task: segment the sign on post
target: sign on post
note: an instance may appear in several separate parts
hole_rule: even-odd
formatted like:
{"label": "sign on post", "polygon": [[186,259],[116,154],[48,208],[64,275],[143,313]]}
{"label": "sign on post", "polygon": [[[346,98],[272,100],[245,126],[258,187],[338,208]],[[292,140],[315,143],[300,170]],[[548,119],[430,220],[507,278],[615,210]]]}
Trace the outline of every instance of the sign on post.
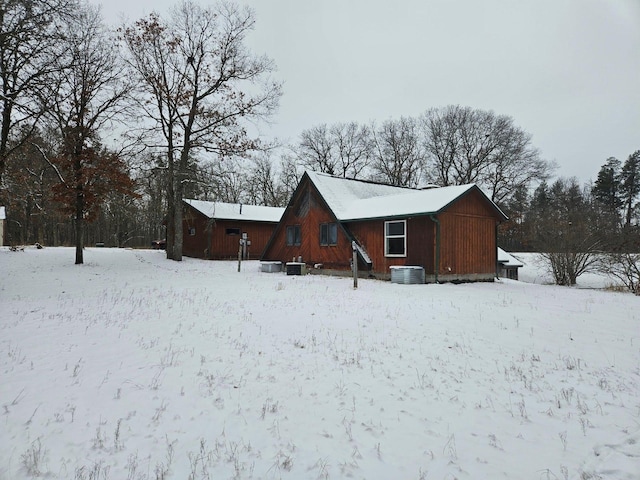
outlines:
{"label": "sign on post", "polygon": [[247,248],[251,245],[251,241],[248,240],[248,236],[246,232],[242,232],[242,237],[239,241],[238,260],[238,272],[242,271],[241,270],[241,263],[242,259],[247,257]]}
{"label": "sign on post", "polygon": [[358,274],[357,257],[356,242],[352,240],[352,266],[354,285],[354,289],[358,289]]}

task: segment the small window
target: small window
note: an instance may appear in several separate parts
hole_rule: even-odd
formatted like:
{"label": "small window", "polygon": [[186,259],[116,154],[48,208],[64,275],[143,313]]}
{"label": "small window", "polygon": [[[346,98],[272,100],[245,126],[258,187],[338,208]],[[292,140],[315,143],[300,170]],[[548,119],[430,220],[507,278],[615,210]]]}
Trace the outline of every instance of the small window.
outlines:
{"label": "small window", "polygon": [[391,221],[385,222],[385,256],[392,257],[402,257],[406,256],[406,220],[402,220],[398,221]]}
{"label": "small window", "polygon": [[301,246],[301,232],[300,225],[292,225],[287,227],[286,234],[286,238],[287,246]]}
{"label": "small window", "polygon": [[333,245],[337,245],[337,223],[326,223],[320,225],[320,245],[324,246]]}
{"label": "small window", "polygon": [[240,228],[227,228],[226,231],[226,235],[240,235]]}
{"label": "small window", "polygon": [[196,232],[196,231],[195,227],[189,227],[188,230],[188,234],[191,236],[195,236]]}

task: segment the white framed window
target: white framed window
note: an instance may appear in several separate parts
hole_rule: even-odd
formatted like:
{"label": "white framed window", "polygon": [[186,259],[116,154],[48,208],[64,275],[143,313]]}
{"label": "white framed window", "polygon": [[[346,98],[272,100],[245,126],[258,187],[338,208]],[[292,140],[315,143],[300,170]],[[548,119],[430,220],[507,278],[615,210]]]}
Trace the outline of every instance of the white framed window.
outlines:
{"label": "white framed window", "polygon": [[188,234],[191,236],[195,236],[196,232],[196,231],[195,227],[189,227],[188,230]]}
{"label": "white framed window", "polygon": [[384,226],[385,236],[385,257],[406,257],[406,220],[398,220],[396,221],[386,221]]}

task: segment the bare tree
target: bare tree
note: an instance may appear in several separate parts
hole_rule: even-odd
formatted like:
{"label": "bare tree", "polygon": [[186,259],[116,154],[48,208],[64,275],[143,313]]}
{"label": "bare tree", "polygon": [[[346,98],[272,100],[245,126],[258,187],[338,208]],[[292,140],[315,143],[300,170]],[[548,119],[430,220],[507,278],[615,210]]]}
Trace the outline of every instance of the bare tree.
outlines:
{"label": "bare tree", "polygon": [[225,158],[240,155],[259,146],[258,142],[247,134],[244,122],[263,119],[274,113],[281,93],[281,85],[271,80],[268,75],[274,68],[272,61],[265,56],[256,56],[249,52],[244,43],[245,36],[255,25],[252,9],[239,7],[232,3],[219,3],[208,9],[188,1],[184,1],[177,6],[167,21],[154,14],[125,29],[123,35],[131,56],[131,64],[138,75],[150,108],[146,109],[147,118],[153,122],[153,132],[159,134],[166,150],[169,182],[167,257],[178,261],[182,259],[182,202],[187,166],[199,150]]}
{"label": "bare tree", "polygon": [[246,167],[246,159],[236,156],[220,161],[214,161],[206,163],[201,167],[204,177],[204,182],[209,186],[208,191],[205,196],[207,200],[212,200],[233,203],[239,203],[243,202],[247,190],[248,174]]}
{"label": "bare tree", "polygon": [[398,186],[415,187],[419,184],[424,160],[424,155],[419,139],[418,126],[416,120],[410,117],[402,117],[398,120],[387,120],[378,127],[372,126],[373,138],[373,159],[372,164],[373,176],[375,180]]}
{"label": "bare tree", "polygon": [[626,252],[610,252],[603,255],[599,264],[599,270],[603,273],[617,279],[630,291],[636,295],[640,295],[640,253]]}
{"label": "bare tree", "polygon": [[422,115],[420,120],[427,158],[426,180],[442,186],[475,183],[487,190],[492,200],[499,203],[509,197],[517,188],[528,187],[532,184],[547,179],[552,166],[540,158],[538,150],[532,146],[530,135],[515,125],[512,118],[486,111],[451,105],[443,108],[430,109]]}
{"label": "bare tree", "polygon": [[76,9],[77,2],[65,0],[0,0],[0,106],[1,110],[0,127],[0,186],[8,162],[13,152],[20,148],[33,132],[43,111],[34,97],[45,95],[52,90],[44,78],[53,70],[59,68],[58,45],[61,38],[59,26],[68,19],[68,14]]}
{"label": "bare tree", "polygon": [[52,243],[56,244],[56,221],[61,221],[58,217],[52,197],[52,188],[57,180],[55,174],[47,163],[43,161],[41,151],[51,154],[56,143],[55,139],[36,129],[30,136],[30,142],[23,143],[18,147],[10,146],[13,150],[12,161],[7,164],[3,181],[11,195],[5,200],[7,205],[12,213],[8,229],[9,238],[12,244],[26,242],[31,243],[38,242],[42,244]]}
{"label": "bare tree", "polygon": [[310,128],[301,132],[299,143],[295,148],[299,163],[312,170],[339,176],[353,178],[360,176],[369,167],[372,150],[372,138],[368,127],[360,125],[355,122],[339,123],[329,126],[322,124]]}
{"label": "bare tree", "polygon": [[141,199],[142,206],[139,212],[139,218],[141,221],[141,227],[147,241],[155,240],[163,238],[163,221],[165,220],[167,185],[166,164],[164,156],[145,153],[142,160],[147,167],[139,169],[137,181],[142,198]]}
{"label": "bare tree", "polygon": [[551,164],[540,158],[538,150],[530,146],[531,138],[529,134],[517,128],[507,128],[499,138],[499,144],[496,152],[479,182],[489,193],[491,199],[500,205],[507,199],[519,188],[528,188],[535,184],[548,179],[553,168]]}
{"label": "bare tree", "polygon": [[296,150],[298,160],[303,166],[315,171],[336,175],[338,172],[338,165],[333,150],[335,149],[329,128],[326,124],[322,124],[303,131],[300,135],[300,140]]}
{"label": "bare tree", "polygon": [[599,268],[600,271],[618,280],[630,291],[637,295],[640,295],[640,225],[625,224],[615,234],[607,237],[606,252],[600,255]]}
{"label": "bare tree", "polygon": [[83,264],[85,221],[95,214],[94,210],[101,200],[100,194],[110,190],[121,189],[123,193],[129,192],[132,186],[124,164],[118,156],[104,153],[99,140],[99,133],[110,126],[115,117],[121,112],[130,88],[119,61],[119,56],[116,46],[105,30],[98,8],[84,3],[74,13],[64,27],[64,41],[58,51],[57,67],[46,77],[53,95],[43,97],[42,101],[47,103],[46,114],[62,138],[58,156],[51,158],[44,157],[54,169],[59,179],[57,197],[72,215],[75,225],[76,264]]}
{"label": "bare tree", "polygon": [[294,155],[285,152],[280,155],[279,173],[279,182],[283,189],[283,195],[286,200],[284,202],[284,206],[292,196],[303,174],[298,164]]}
{"label": "bare tree", "polygon": [[277,165],[275,165],[269,152],[263,152],[252,158],[252,165],[249,170],[248,185],[248,199],[250,203],[258,205],[275,206],[285,206],[289,199],[287,196],[284,186],[280,183],[277,169]]}
{"label": "bare tree", "polygon": [[337,164],[338,172],[342,177],[357,178],[370,166],[373,144],[370,131],[367,126],[357,124],[355,121],[349,123],[341,123],[333,125],[330,130],[330,134],[333,141]]}

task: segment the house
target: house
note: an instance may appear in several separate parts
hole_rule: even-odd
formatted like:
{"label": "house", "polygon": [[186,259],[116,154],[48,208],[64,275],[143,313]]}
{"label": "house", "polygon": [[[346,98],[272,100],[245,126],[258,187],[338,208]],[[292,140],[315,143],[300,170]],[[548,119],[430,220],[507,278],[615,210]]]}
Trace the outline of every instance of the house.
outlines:
{"label": "house", "polygon": [[4,206],[0,206],[0,246],[4,246],[5,244],[6,228],[6,211]]}
{"label": "house", "polygon": [[185,199],[183,203],[183,254],[186,256],[207,259],[224,259],[237,258],[240,246],[242,245],[242,258],[247,259],[258,259],[285,209],[284,208],[226,203]]}
{"label": "house", "polygon": [[349,271],[354,248],[357,254],[359,274],[389,279],[391,267],[404,266],[420,266],[424,268],[426,282],[451,281],[493,281],[497,272],[497,225],[507,217],[476,185],[467,185],[424,189],[420,190],[336,177],[324,173],[305,172],[262,255],[262,260],[289,262],[302,256],[303,263],[334,273]]}
{"label": "house", "polygon": [[513,256],[508,253],[502,249],[498,247],[498,276],[514,280],[518,280],[518,269],[524,265]]}

